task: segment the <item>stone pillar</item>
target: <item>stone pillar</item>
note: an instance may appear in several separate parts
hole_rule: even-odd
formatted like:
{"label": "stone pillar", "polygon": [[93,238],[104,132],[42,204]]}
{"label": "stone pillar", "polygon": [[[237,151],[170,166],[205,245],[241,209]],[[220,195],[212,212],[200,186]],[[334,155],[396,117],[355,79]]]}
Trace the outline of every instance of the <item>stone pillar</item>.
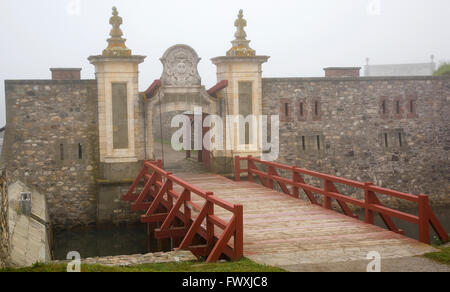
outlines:
{"label": "stone pillar", "polygon": [[[217,76],[218,82],[228,79],[228,87],[223,95],[224,101],[225,114],[230,115],[237,116],[241,115],[245,117],[252,114],[258,117],[262,114],[262,64],[268,61],[269,56],[257,56],[255,51],[249,47],[250,40],[246,40],[246,35],[244,28],[247,23],[243,18],[243,14],[241,10],[235,23],[237,30],[235,35],[236,39],[232,41],[233,47],[227,52],[226,56],[216,57],[211,60],[217,67]],[[238,129],[248,127],[240,122],[232,125],[228,130],[228,134],[234,137],[228,137],[229,141],[233,141],[233,145],[226,145],[226,151],[216,151],[212,154],[217,158],[222,156],[224,160],[237,156],[245,156],[252,155],[257,157],[261,156],[261,147],[259,131],[259,123],[253,129],[257,143],[253,143],[247,133],[244,137],[240,137]]]}
{"label": "stone pillar", "polygon": [[145,56],[132,55],[131,50],[126,47],[120,27],[122,20],[118,15],[117,10],[114,6],[110,23],[113,27],[111,31],[108,48],[104,50],[102,55],[89,57],[89,61],[95,66],[98,89],[99,131],[99,139],[101,171],[100,175],[102,179],[113,180],[121,180],[131,178],[137,175],[136,171],[141,167],[141,161],[145,159],[145,131],[143,106],[138,89],[138,65],[144,61]]}

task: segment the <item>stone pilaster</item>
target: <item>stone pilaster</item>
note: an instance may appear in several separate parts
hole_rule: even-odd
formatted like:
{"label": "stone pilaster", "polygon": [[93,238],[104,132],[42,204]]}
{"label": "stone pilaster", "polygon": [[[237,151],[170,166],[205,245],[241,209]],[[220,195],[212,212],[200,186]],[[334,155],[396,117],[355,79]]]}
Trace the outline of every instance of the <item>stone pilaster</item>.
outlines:
{"label": "stone pilaster", "polygon": [[[249,40],[246,40],[246,34],[243,28],[248,24],[244,18],[241,10],[235,23],[237,30],[235,35],[236,39],[232,41],[233,47],[227,52],[226,56],[216,57],[211,60],[217,67],[217,81],[228,80],[228,86],[223,95],[227,115],[232,115],[237,116],[242,115],[245,117],[251,114],[258,116],[262,114],[262,64],[266,62],[270,58],[267,56],[257,56],[255,51],[249,47]],[[253,130],[256,135],[256,143],[251,143],[251,140],[243,141],[240,140],[238,129],[245,126],[237,123],[227,132],[233,136],[232,140],[234,145],[227,145],[227,151],[217,151],[213,154],[217,157],[227,157],[252,155],[257,156],[261,156],[261,147],[259,131],[259,123]],[[242,90],[243,86],[252,91],[245,93],[247,99],[251,94],[251,105],[247,105],[247,109],[240,108],[244,103],[240,99],[244,98]]]}
{"label": "stone pilaster", "polygon": [[[110,23],[113,27],[110,33],[111,37],[108,41],[109,45],[102,55],[89,57],[89,61],[95,66],[98,88],[99,132],[100,162],[102,166],[102,178],[109,179],[123,177],[133,176],[134,172],[129,174],[130,168],[134,169],[138,167],[133,165],[145,159],[145,138],[144,111],[139,92],[138,80],[139,76],[138,65],[144,61],[145,56],[132,55],[131,50],[126,47],[120,28],[122,20],[114,6]],[[129,164],[128,167],[118,167],[111,164]],[[115,110],[121,111],[118,116]],[[119,126],[123,131],[117,131]],[[117,86],[121,87],[118,91]]]}

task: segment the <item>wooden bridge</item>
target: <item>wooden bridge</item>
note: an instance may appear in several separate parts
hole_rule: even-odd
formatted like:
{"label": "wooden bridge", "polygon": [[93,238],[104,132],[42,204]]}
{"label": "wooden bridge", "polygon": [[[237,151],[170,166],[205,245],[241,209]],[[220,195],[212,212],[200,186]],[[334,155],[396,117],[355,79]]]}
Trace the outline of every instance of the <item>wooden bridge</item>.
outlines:
{"label": "wooden bridge", "polygon": [[[131,209],[145,211],[141,218],[142,223],[158,223],[159,227],[154,230],[156,238],[174,238],[179,248],[191,250],[196,256],[205,258],[207,262],[214,262],[222,257],[237,260],[244,256],[259,263],[282,266],[301,264],[330,263],[357,260],[365,260],[369,252],[376,251],[384,258],[408,257],[423,254],[434,250],[429,244],[430,226],[434,229],[442,241],[448,242],[448,235],[431,209],[426,195],[416,196],[379,187],[369,183],[362,183],[294,167],[264,161],[251,157],[244,158],[236,157],[235,181],[216,174],[179,173],[175,175],[162,169],[162,162],[145,162],[141,172],[123,199],[132,202]],[[382,205],[376,194],[394,197],[416,203],[419,211],[417,216],[398,211]],[[395,226],[392,216],[418,225],[420,241],[408,238]],[[364,194],[364,200],[342,195],[338,190],[342,185],[362,190]],[[365,209],[365,221],[359,221],[347,204],[352,204]],[[386,224],[387,230],[374,225],[374,213],[378,213]],[[321,187],[310,185],[305,182],[304,175],[323,181]],[[336,201],[343,213],[332,210],[332,199]],[[241,173],[247,173],[249,181],[240,181]],[[300,192],[304,192],[309,201],[299,199]],[[240,169],[241,161],[247,161],[248,168]]]}

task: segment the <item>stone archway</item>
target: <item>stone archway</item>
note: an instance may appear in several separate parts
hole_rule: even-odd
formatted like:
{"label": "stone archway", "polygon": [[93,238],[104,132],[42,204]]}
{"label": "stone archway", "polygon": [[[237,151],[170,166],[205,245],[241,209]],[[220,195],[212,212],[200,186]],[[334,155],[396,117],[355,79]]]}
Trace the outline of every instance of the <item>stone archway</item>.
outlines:
{"label": "stone archway", "polygon": [[[186,45],[175,45],[168,49],[160,60],[163,65],[163,72],[161,77],[159,90],[147,100],[149,104],[147,112],[148,120],[146,125],[152,129],[150,133],[153,139],[146,140],[153,140],[153,148],[155,159],[164,159],[168,164],[166,168],[174,168],[183,170],[186,166],[186,152],[178,153],[171,148],[170,142],[172,135],[177,129],[171,128],[171,121],[174,116],[182,114],[188,115],[193,113],[196,108],[202,108],[203,114],[217,114],[217,99],[209,95],[204,86],[201,85],[201,79],[198,72],[197,66],[200,60],[196,52],[190,47]],[[209,159],[206,152],[202,152],[201,159],[207,169]],[[194,161],[194,155],[192,155],[192,161]]]}

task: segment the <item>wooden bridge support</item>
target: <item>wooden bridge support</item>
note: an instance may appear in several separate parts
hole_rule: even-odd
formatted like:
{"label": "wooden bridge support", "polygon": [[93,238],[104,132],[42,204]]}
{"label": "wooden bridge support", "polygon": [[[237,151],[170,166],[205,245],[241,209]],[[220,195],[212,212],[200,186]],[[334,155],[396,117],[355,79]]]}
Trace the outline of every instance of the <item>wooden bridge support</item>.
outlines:
{"label": "wooden bridge support", "polygon": [[[165,171],[161,168],[162,162],[145,162],[143,168],[127,193],[123,196],[123,200],[132,201],[131,209],[135,211],[147,211],[141,218],[142,223],[157,223],[159,227],[154,229],[155,238],[166,239],[171,238],[174,245],[179,244],[179,249],[189,249],[197,256],[206,258],[206,262],[215,262],[224,255],[233,260],[240,260],[243,255],[243,207],[239,205],[232,205],[216,197],[210,192],[205,192]],[[214,207],[219,207],[231,213],[232,217],[228,222],[216,216],[214,212]],[[204,205],[200,206],[192,201],[192,194],[204,200]],[[138,194],[133,193],[141,180],[144,180],[144,189]],[[203,238],[203,243],[199,244],[198,237]],[[229,243],[233,236],[233,244]]]}

